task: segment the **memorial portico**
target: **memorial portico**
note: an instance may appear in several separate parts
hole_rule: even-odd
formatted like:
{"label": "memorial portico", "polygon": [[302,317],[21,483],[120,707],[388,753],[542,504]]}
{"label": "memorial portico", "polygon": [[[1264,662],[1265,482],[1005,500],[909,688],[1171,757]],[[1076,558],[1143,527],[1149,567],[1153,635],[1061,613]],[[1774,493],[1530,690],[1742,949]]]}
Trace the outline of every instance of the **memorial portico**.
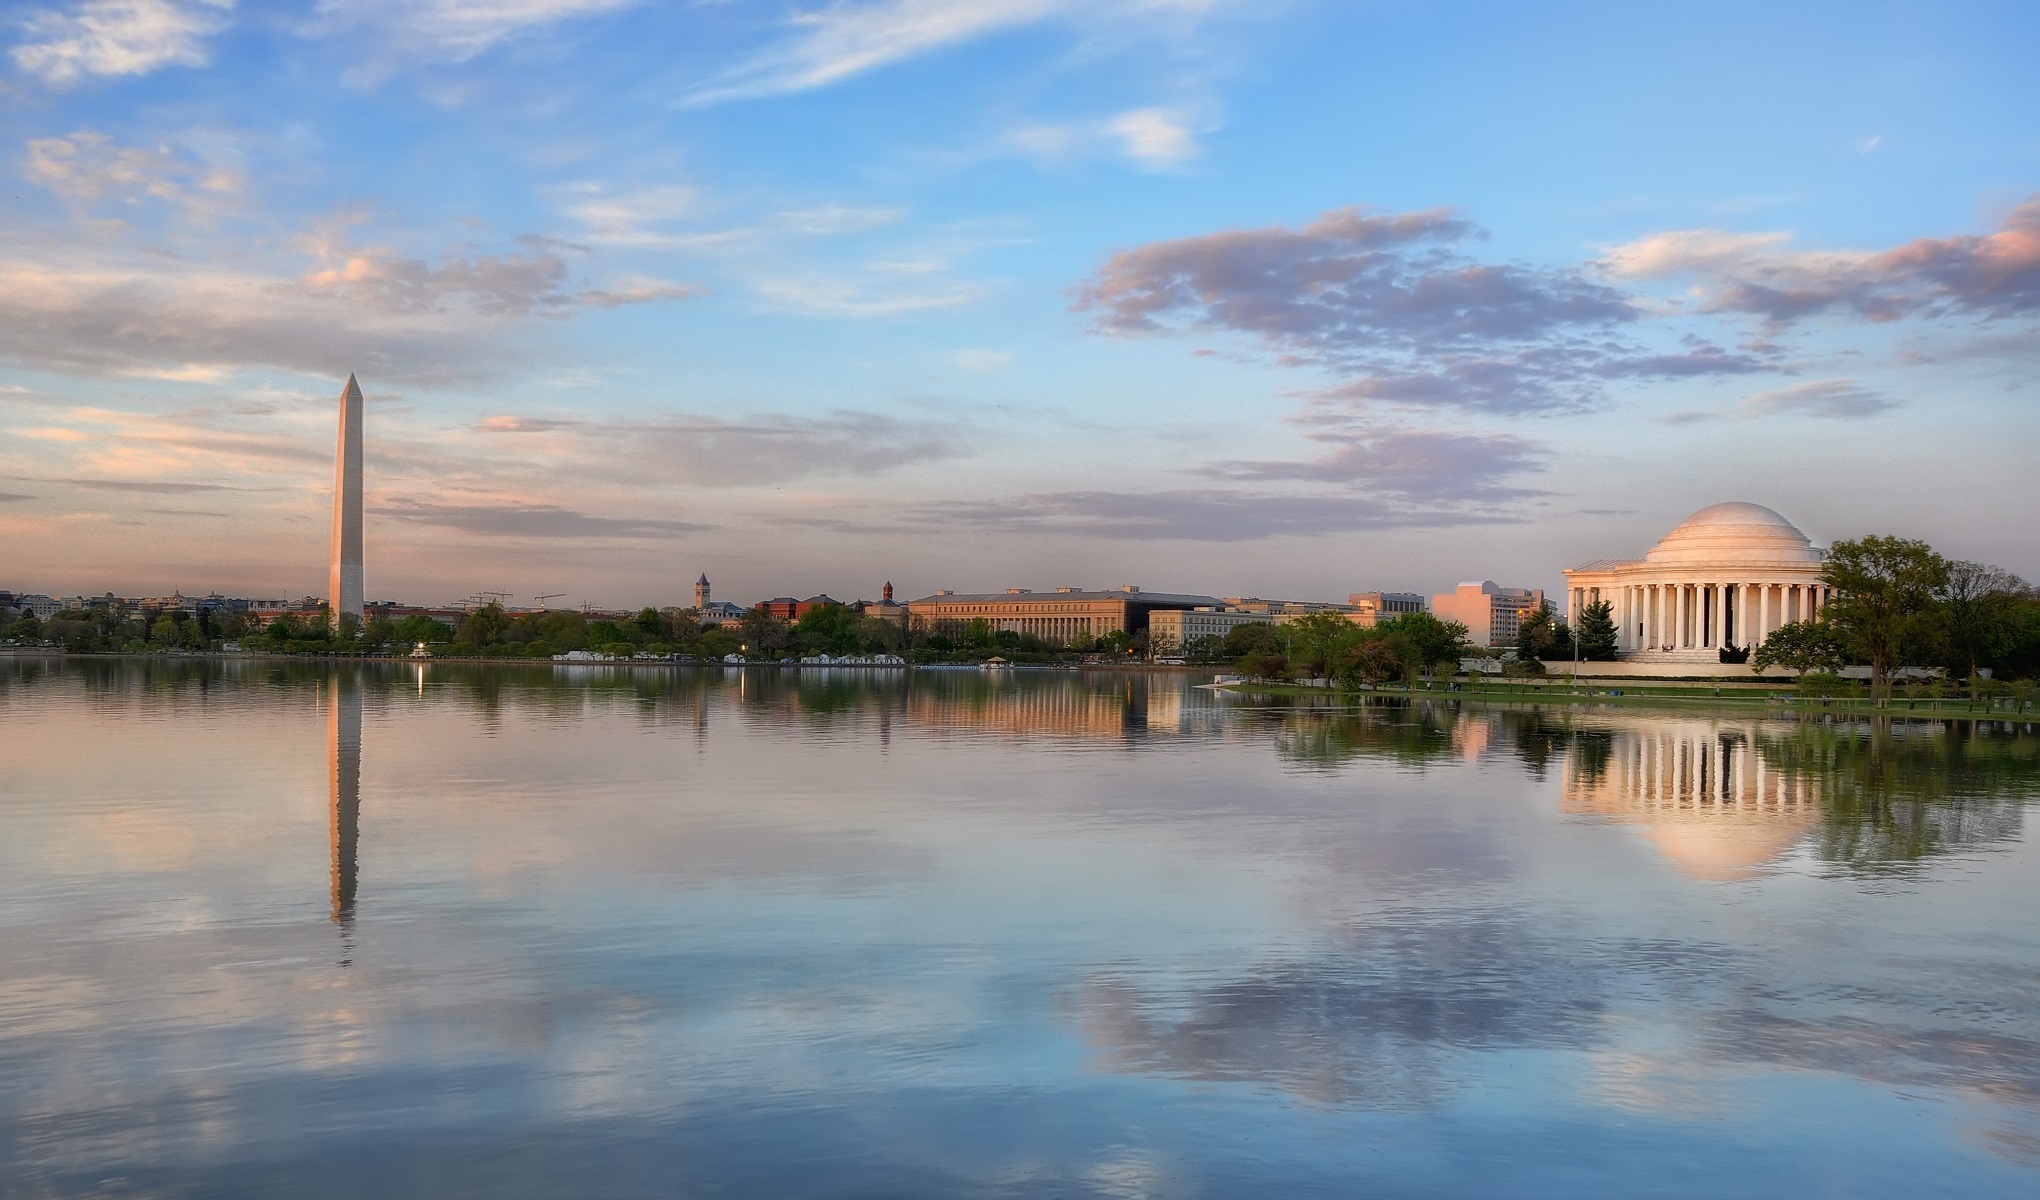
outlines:
{"label": "memorial portico", "polygon": [[1757,645],[1781,624],[1815,618],[1828,601],[1830,590],[1820,581],[1823,553],[1783,516],[1761,505],[1733,501],[1700,510],[1670,532],[1641,559],[1603,559],[1568,570],[1568,618],[1574,629],[1588,604],[1610,602],[1620,656],[1625,660],[1679,662],[1718,661],[1723,648],[1745,649]]}

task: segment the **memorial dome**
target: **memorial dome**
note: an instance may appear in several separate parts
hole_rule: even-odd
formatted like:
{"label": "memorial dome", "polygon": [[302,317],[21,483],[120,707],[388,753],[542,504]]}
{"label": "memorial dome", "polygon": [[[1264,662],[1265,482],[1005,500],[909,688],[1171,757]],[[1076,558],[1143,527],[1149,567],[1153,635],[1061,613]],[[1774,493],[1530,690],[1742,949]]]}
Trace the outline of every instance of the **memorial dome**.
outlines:
{"label": "memorial dome", "polygon": [[1671,531],[1648,552],[1645,560],[1651,564],[1762,565],[1819,565],[1823,555],[1804,534],[1778,513],[1757,503],[1731,502],[1712,505],[1693,514]]}

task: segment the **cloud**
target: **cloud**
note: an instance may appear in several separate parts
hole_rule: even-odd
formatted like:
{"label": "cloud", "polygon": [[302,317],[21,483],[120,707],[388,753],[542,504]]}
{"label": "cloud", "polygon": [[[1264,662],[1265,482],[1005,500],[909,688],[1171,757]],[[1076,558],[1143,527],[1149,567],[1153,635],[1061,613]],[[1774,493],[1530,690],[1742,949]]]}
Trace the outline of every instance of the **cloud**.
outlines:
{"label": "cloud", "polygon": [[0,493],[0,503],[18,503],[35,499],[34,495],[18,493]]}
{"label": "cloud", "polygon": [[940,421],[909,421],[879,413],[842,410],[819,416],[760,414],[743,420],[682,413],[641,420],[600,422],[572,418],[507,415],[489,416],[474,427],[488,435],[514,435],[534,453],[547,456],[555,469],[574,475],[598,470],[605,478],[700,486],[742,486],[814,476],[879,474],[907,464],[957,456],[963,452],[965,437],[956,426]]}
{"label": "cloud", "polygon": [[1392,427],[1348,432],[1318,431],[1307,436],[1332,448],[1323,456],[1303,461],[1225,461],[1201,468],[1199,473],[1241,481],[1298,480],[1344,484],[1408,504],[1496,503],[1538,494],[1525,489],[1503,485],[1502,480],[1540,467],[1551,451],[1542,444],[1507,434],[1484,434]]}
{"label": "cloud", "polygon": [[141,76],[164,66],[205,66],[207,59],[204,40],[224,27],[234,0],[88,0],[69,11],[48,9],[33,11],[22,21],[27,37],[9,52],[17,67],[53,86],[69,86],[88,76]]}
{"label": "cloud", "polygon": [[1119,114],[1108,122],[1108,129],[1121,143],[1128,156],[1150,167],[1169,167],[1178,165],[1198,155],[1201,149],[1192,130],[1175,114],[1160,108],[1144,108]]}
{"label": "cloud", "polygon": [[1602,262],[1611,277],[1634,279],[1694,278],[1706,311],[1760,316],[1774,329],[1820,314],[1835,313],[1881,322],[1919,314],[1959,313],[1994,319],[2023,318],[2040,312],[2040,195],[2011,209],[1997,233],[1916,239],[1887,250],[1798,251],[1788,248],[1792,237],[1786,233],[1734,234],[1702,229],[1659,233],[1610,249]]}
{"label": "cloud", "polygon": [[689,94],[682,102],[690,107],[820,89],[890,64],[997,32],[1039,22],[1075,7],[1070,0],[882,0],[876,3],[840,4],[794,17],[790,23],[799,32]]}
{"label": "cloud", "polygon": [[105,134],[80,130],[66,136],[30,140],[22,167],[23,178],[74,202],[89,205],[110,198],[133,206],[146,198],[193,206],[237,194],[241,183],[235,174],[177,154],[167,147],[139,148],[118,146]]}
{"label": "cloud", "polygon": [[1005,499],[948,503],[907,510],[914,528],[927,529],[961,526],[1008,533],[1031,533],[1124,540],[1180,540],[1198,542],[1238,542],[1285,535],[1310,536],[1394,528],[1439,527],[1509,523],[1523,518],[1445,506],[1418,508],[1393,505],[1371,496],[1348,494],[1288,494],[1205,488],[1147,492],[1071,491],[1037,493]]}
{"label": "cloud", "polygon": [[1850,379],[1843,378],[1817,381],[1751,395],[1741,403],[1750,416],[1798,415],[1847,420],[1873,416],[1899,407],[1896,401],[1860,386]]}
{"label": "cloud", "polygon": [[665,518],[596,516],[551,504],[505,502],[493,504],[452,504],[398,496],[374,509],[377,515],[409,523],[432,526],[480,536],[520,538],[563,538],[664,539],[713,528],[702,524]]}
{"label": "cloud", "polygon": [[326,28],[368,27],[376,33],[381,51],[410,57],[465,62],[516,36],[571,20],[595,16],[632,7],[638,0],[320,0],[317,10]]}
{"label": "cloud", "polygon": [[831,86],[884,67],[1000,33],[1059,19],[1099,20],[1152,18],[1174,15],[1194,17],[1218,5],[1218,0],[871,0],[865,3],[838,2],[817,10],[801,12],[787,22],[792,34],[683,96],[682,106],[695,107],[804,92]]}
{"label": "cloud", "polygon": [[946,356],[949,362],[959,369],[979,373],[989,373],[1001,371],[1011,366],[1015,359],[1014,352],[1004,350],[977,348],[967,348],[952,351]]}
{"label": "cloud", "polygon": [[544,239],[525,239],[522,249],[504,254],[453,254],[431,262],[383,248],[316,247],[308,270],[244,269],[170,257],[110,254],[98,260],[76,251],[61,259],[0,258],[0,358],[35,368],[94,375],[213,377],[225,369],[264,365],[340,377],[352,370],[372,371],[387,380],[468,378],[487,373],[518,356],[506,339],[511,327],[528,318],[694,295],[693,289],[646,280],[598,288],[575,283],[565,257]]}
{"label": "cloud", "polygon": [[1572,269],[1551,270],[1477,261],[1465,251],[1483,232],[1449,209],[1377,215],[1351,208],[1330,211],[1299,229],[1284,227],[1222,232],[1150,244],[1114,254],[1077,295],[1077,308],[1094,313],[1097,330],[1116,335],[1147,334],[1167,329],[1224,330],[1257,336],[1289,362],[1321,365],[1364,377],[1344,393],[1346,399],[1510,412],[1578,407],[1593,400],[1594,390],[1579,383],[1622,354],[1606,335],[1642,315],[1627,296]]}
{"label": "cloud", "polygon": [[223,484],[180,482],[153,480],[123,480],[72,478],[57,478],[49,481],[92,490],[153,494],[186,494],[246,490]]}

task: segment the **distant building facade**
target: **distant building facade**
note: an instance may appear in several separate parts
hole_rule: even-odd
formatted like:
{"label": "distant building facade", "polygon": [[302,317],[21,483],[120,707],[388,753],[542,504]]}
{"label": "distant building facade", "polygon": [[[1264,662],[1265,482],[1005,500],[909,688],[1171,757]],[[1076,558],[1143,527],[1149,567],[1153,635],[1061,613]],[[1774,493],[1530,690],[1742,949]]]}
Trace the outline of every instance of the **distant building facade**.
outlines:
{"label": "distant building facade", "polygon": [[1223,637],[1233,629],[1246,624],[1268,624],[1272,619],[1264,613],[1198,607],[1190,609],[1159,609],[1148,613],[1150,646],[1159,652],[1165,649],[1183,650],[1199,639],[1207,637]]}
{"label": "distant building facade", "polygon": [[1504,588],[1490,580],[1461,582],[1453,592],[1433,596],[1430,607],[1433,614],[1442,620],[1459,622],[1467,626],[1467,640],[1477,648],[1498,648],[1513,644],[1524,621],[1537,612],[1546,601],[1542,589]]}
{"label": "distant building facade", "polygon": [[1351,620],[1365,627],[1371,627],[1380,622],[1394,619],[1403,615],[1428,611],[1426,599],[1421,594],[1375,591],[1355,593],[1348,596],[1348,605],[1352,611]]}
{"label": "distant building facade", "polygon": [[1106,636],[1116,631],[1131,634],[1148,628],[1151,615],[1158,611],[1223,608],[1223,602],[1216,597],[1146,592],[1134,585],[1110,591],[1062,587],[1046,593],[1017,588],[1000,593],[962,594],[944,591],[909,603],[909,618],[914,629],[933,632],[946,625],[962,625],[976,619],[986,619],[995,631],[1009,631],[1035,636],[1051,643],[1064,644]]}
{"label": "distant building facade", "polygon": [[888,580],[883,586],[881,599],[875,602],[860,600],[849,606],[864,616],[887,621],[904,628],[908,621],[908,606],[895,601],[893,584]]}

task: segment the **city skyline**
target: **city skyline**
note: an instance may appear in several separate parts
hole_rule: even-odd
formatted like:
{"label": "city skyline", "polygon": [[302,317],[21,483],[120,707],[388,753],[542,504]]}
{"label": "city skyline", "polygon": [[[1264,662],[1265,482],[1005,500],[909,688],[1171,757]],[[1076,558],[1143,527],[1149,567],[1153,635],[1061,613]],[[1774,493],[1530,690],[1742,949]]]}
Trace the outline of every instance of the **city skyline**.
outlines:
{"label": "city skyline", "polygon": [[1438,594],[1469,578],[1563,594],[1562,568],[1642,552],[1689,513],[1730,500],[1778,510],[1819,543],[1883,531],[2040,577],[2030,380],[2040,352],[2040,89],[2020,56],[2040,18],[2016,5],[1634,13],[1615,6],[1424,11],[1294,2],[975,0],[688,7],[568,0],[518,5],[49,1],[0,34],[0,462],[1,585],[50,592],[317,594],[327,591],[334,390],[358,371],[366,408],[367,597],[432,604],[490,589],[622,606],[683,603],[703,571],[727,597],[1070,586],[1325,599],[1369,588]]}

